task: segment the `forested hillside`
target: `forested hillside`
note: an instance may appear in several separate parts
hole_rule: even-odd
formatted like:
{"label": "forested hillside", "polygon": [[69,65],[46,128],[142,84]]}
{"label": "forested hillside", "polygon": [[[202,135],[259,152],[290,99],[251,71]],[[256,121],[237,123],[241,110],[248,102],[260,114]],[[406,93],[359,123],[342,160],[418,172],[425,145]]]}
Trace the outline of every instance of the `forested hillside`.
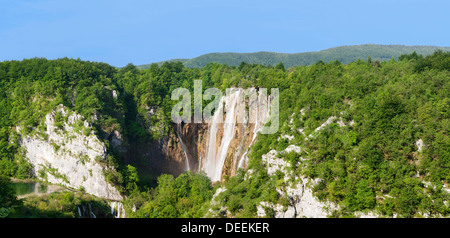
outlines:
{"label": "forested hillside", "polygon": [[[191,68],[196,67],[202,67],[209,63],[213,62],[237,67],[242,62],[253,64],[271,65],[274,66],[279,63],[283,63],[286,67],[290,67],[302,65],[311,65],[320,60],[327,62],[337,60],[345,64],[355,61],[359,58],[366,59],[370,56],[373,60],[388,61],[393,58],[397,59],[401,54],[410,54],[414,52],[425,56],[431,54],[437,50],[449,51],[450,47],[418,46],[386,45],[375,45],[365,44],[367,45],[344,46],[332,48],[316,52],[294,53],[290,54],[286,53],[264,52],[248,53],[211,53],[203,55],[190,59],[174,59],[166,62],[181,61],[185,67]],[[144,69],[150,65],[141,65],[137,68]],[[160,65],[166,61],[157,63]]]}
{"label": "forested hillside", "polygon": [[49,112],[62,104],[78,112],[91,122],[99,133],[108,133],[115,128],[121,131],[125,128],[124,109],[122,99],[115,100],[111,95],[113,90],[119,91],[119,86],[114,78],[117,69],[106,64],[69,59],[49,60],[37,58],[21,61],[8,61],[0,63],[0,88],[1,93],[0,110],[0,136],[2,164],[1,169],[2,174],[19,178],[29,177],[29,168],[23,163],[16,144],[9,143],[17,138],[17,127],[21,128],[21,133],[26,134],[31,132],[33,128],[42,127],[43,117]]}
{"label": "forested hillside", "polygon": [[[382,216],[398,216],[403,217],[448,215],[450,209],[446,203],[449,198],[448,192],[450,151],[449,127],[450,109],[449,58],[450,54],[439,52],[425,58],[418,57],[414,54],[400,57],[399,63],[393,60],[384,63],[365,61],[357,61],[346,65],[336,62],[327,64],[319,63],[312,66],[292,68],[266,81],[270,86],[282,88],[280,98],[280,121],[285,122],[278,135],[260,135],[258,140],[251,153],[250,167],[253,171],[251,179],[245,179],[244,174],[231,178],[226,185],[227,191],[223,194],[225,203],[236,216],[247,216],[256,214],[257,203],[264,200],[282,204],[287,202],[286,198],[270,192],[284,185],[283,174],[267,177],[261,158],[272,149],[283,150],[289,145],[299,145],[302,150],[300,154],[292,152],[278,155],[291,164],[290,170],[296,176],[304,176],[319,179],[313,190],[319,199],[333,202],[341,208],[334,216],[353,216],[354,212],[373,210]],[[339,117],[340,121],[326,125],[319,134],[316,129],[332,116]],[[260,74],[252,76],[262,81],[267,77]],[[280,139],[280,135],[294,136]],[[254,73],[249,67],[247,73]]]}
{"label": "forested hillside", "polygon": [[[272,150],[281,151],[292,145],[300,147],[302,152],[279,153],[278,157],[289,163],[293,181],[297,177],[316,178],[319,182],[313,186],[314,195],[321,200],[336,204],[339,208],[332,216],[352,216],[359,211],[373,211],[383,216],[411,217],[430,216],[448,216],[450,212],[448,205],[450,176],[450,53],[439,51],[425,57],[415,53],[384,61],[380,54],[347,63],[348,58],[330,61],[326,58],[309,66],[291,66],[297,61],[275,64],[271,61],[255,64],[240,62],[238,66],[210,63],[200,68],[192,68],[179,62],[150,65],[148,69],[140,70],[132,64],[120,69],[101,63],[67,59],[49,60],[37,58],[20,61],[0,62],[0,171],[1,177],[0,216],[15,216],[24,206],[39,213],[39,202],[27,200],[18,203],[9,188],[9,178],[29,178],[31,169],[16,141],[22,136],[39,130],[46,114],[61,104],[80,114],[93,125],[96,134],[107,146],[107,160],[102,162],[117,167],[106,176],[127,198],[123,201],[128,217],[202,217],[221,206],[227,207],[226,217],[256,217],[258,205],[264,201],[281,204],[289,202],[276,191],[288,183],[281,172],[269,176],[261,158]],[[185,173],[176,178],[171,175],[150,175],[140,170],[138,161],[144,158],[129,158],[132,154],[122,153],[110,143],[110,135],[117,130],[124,139],[124,148],[140,141],[154,142],[175,132],[170,117],[171,109],[177,102],[169,99],[174,88],[183,87],[193,92],[193,80],[203,80],[203,90],[212,87],[223,89],[233,87],[280,88],[280,131],[271,135],[259,135],[249,154],[250,158],[247,170],[213,185],[204,174]],[[67,217],[67,208],[72,212],[76,207],[67,205],[61,208],[55,207],[53,216]],[[221,186],[227,189],[218,196],[219,204],[210,203],[214,193]],[[41,199],[53,200],[81,202],[73,197],[65,200],[63,195]],[[329,123],[321,127],[331,117],[339,118],[339,123]],[[153,114],[148,114],[150,108],[155,109]],[[148,180],[153,176],[160,176],[156,179]]]}

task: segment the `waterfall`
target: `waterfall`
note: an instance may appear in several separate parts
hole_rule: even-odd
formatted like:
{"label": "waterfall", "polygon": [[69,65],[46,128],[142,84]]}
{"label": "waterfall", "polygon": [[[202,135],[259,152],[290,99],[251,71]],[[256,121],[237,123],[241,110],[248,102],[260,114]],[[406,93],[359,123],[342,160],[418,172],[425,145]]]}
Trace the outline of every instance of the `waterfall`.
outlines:
{"label": "waterfall", "polygon": [[181,144],[185,157],[186,169],[185,167],[186,171],[192,170],[190,168],[188,156],[186,151],[187,151],[186,145],[184,143],[181,137],[181,123],[177,125],[178,131],[178,138]]}
{"label": "waterfall", "polygon": [[[264,126],[266,118],[268,118],[269,114],[270,102],[270,97],[268,98],[269,102],[267,102],[267,100],[266,96],[262,93],[258,93],[258,104],[248,108],[252,108],[252,113],[254,113],[255,117],[255,119],[253,131],[253,136],[251,141],[247,149],[243,155],[242,154],[241,158],[238,163],[238,168],[242,168],[244,167],[245,157],[247,154],[251,145],[253,144],[257,136],[257,134],[261,129],[262,126]],[[249,111],[249,118],[251,114]]]}
{"label": "waterfall", "polygon": [[81,210],[79,205],[77,207],[79,218],[96,218],[96,216],[92,211],[92,209],[90,203],[88,204],[88,208],[87,210],[84,204],[81,205]]}
{"label": "waterfall", "polygon": [[[110,207],[111,214],[112,214],[114,218],[125,218],[125,210],[123,205],[121,202],[113,201],[109,201],[108,204]],[[78,214],[80,218],[96,218],[96,215],[93,213],[90,202],[89,204],[88,202],[87,206],[84,204],[79,205],[81,206],[77,206]]]}
{"label": "waterfall", "polygon": [[[231,89],[226,96],[222,97],[216,110],[213,116],[208,119],[208,130],[206,138],[206,149],[203,158],[199,153],[199,166],[213,182],[221,180],[223,168],[228,154],[232,154],[234,160],[234,164],[232,170],[236,168],[244,168],[245,162],[250,146],[256,141],[257,133],[263,129],[269,117],[271,97],[267,95],[267,91],[252,88],[247,90],[239,89]],[[252,131],[252,137],[250,141],[245,143],[245,135],[239,134],[238,138],[234,138],[236,130],[240,130],[236,126],[237,123],[243,123],[245,127],[250,123],[254,124]],[[228,153],[231,143],[233,148],[239,150],[243,142],[246,147],[244,153],[238,152]],[[246,116],[245,99],[248,95],[248,117]],[[224,121],[223,122],[222,111],[226,112]],[[241,144],[236,148],[234,145]]]}
{"label": "waterfall", "polygon": [[109,204],[111,209],[111,213],[114,217],[115,218],[125,218],[125,211],[122,203],[114,201],[110,201]]}
{"label": "waterfall", "polygon": [[[209,123],[209,135],[207,147],[207,151],[204,160],[203,170],[212,181],[219,181],[221,178],[223,165],[224,165],[229,145],[234,136],[236,116],[236,106],[241,90],[237,89],[229,95],[221,98],[219,104],[218,108],[211,119]],[[224,119],[219,117],[222,116],[223,106],[223,102],[225,102],[226,119],[223,124],[223,133],[221,142],[220,146],[216,152],[216,138],[219,125]]]}

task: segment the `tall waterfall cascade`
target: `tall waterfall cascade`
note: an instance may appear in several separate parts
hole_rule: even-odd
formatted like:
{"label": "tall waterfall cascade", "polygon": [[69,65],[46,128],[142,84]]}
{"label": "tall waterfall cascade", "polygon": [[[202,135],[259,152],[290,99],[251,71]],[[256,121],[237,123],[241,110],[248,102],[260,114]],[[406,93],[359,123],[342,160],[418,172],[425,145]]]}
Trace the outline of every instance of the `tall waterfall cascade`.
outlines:
{"label": "tall waterfall cascade", "polygon": [[[200,163],[202,163],[201,170],[205,172],[208,177],[214,182],[221,179],[223,170],[227,155],[235,153],[235,151],[231,151],[230,146],[233,140],[238,140],[235,136],[238,124],[243,124],[247,125],[252,124],[253,128],[252,133],[252,137],[249,145],[245,149],[243,154],[236,161],[236,167],[244,167],[245,160],[248,149],[255,140],[258,132],[264,126],[266,118],[268,118],[270,97],[268,99],[266,95],[257,91],[255,88],[246,90],[240,89],[233,89],[225,96],[221,98],[218,107],[213,116],[209,118],[208,125],[207,139],[205,156]],[[248,103],[245,103],[246,95],[248,95]]]}

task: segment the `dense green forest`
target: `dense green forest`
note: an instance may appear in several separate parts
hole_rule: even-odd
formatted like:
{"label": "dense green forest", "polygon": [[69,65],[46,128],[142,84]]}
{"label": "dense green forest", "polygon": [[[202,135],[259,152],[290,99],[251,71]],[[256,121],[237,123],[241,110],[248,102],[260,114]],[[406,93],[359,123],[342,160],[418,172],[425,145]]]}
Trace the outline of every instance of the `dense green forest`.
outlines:
{"label": "dense green forest", "polygon": [[[8,178],[29,178],[31,169],[17,145],[9,142],[17,137],[16,129],[19,125],[23,133],[30,133],[32,129],[40,126],[44,116],[58,105],[63,104],[84,116],[93,126],[100,138],[118,129],[128,141],[155,141],[173,131],[170,114],[175,101],[170,100],[172,89],[183,87],[193,91],[193,80],[203,80],[203,89],[214,87],[222,89],[234,87],[280,88],[280,129],[277,134],[259,136],[250,153],[249,168],[253,175],[246,179],[244,171],[213,186],[204,174],[185,173],[176,178],[170,175],[161,175],[153,185],[144,181],[145,174],[138,173],[134,167],[124,163],[122,156],[104,139],[108,147],[107,163],[116,166],[117,172],[109,175],[109,181],[115,184],[127,198],[123,202],[129,217],[201,217],[206,215],[209,208],[216,209],[210,202],[215,190],[222,185],[227,189],[219,197],[233,217],[255,217],[257,205],[262,201],[284,204],[287,199],[277,194],[276,189],[282,182],[283,174],[268,176],[261,160],[262,155],[273,149],[282,150],[291,144],[301,146],[301,154],[291,153],[280,155],[287,161],[291,162],[293,174],[321,179],[312,189],[319,200],[335,202],[341,209],[332,215],[338,217],[353,216],[354,212],[373,210],[385,216],[415,217],[425,213],[431,216],[448,216],[450,212],[447,202],[450,179],[450,53],[438,51],[426,57],[416,53],[398,56],[398,60],[379,61],[375,57],[347,62],[320,60],[309,66],[296,66],[280,63],[274,66],[241,62],[238,66],[210,63],[201,68],[187,68],[180,62],[167,62],[161,65],[153,64],[143,71],[131,64],[119,69],[100,63],[69,59],[48,60],[39,58],[17,61],[0,62],[0,216],[39,215],[46,209],[57,213],[50,216],[70,217],[75,207],[68,205],[52,206],[52,201],[73,201],[78,204],[85,200],[65,194],[50,196],[40,201],[15,199]],[[341,127],[335,122],[327,126],[313,137],[306,137],[298,128],[308,135],[331,116],[340,116],[345,123],[353,126]],[[146,117],[147,107],[158,107],[157,113],[150,118]],[[278,139],[280,135],[294,135],[294,140]],[[419,152],[416,143],[421,138],[424,147]],[[119,94],[117,98],[110,96],[113,89]]]}
{"label": "dense green forest", "polygon": [[[165,62],[173,62],[179,61],[183,63],[185,67],[191,68],[196,67],[202,67],[211,62],[222,64],[226,64],[230,66],[239,66],[242,61],[251,64],[255,64],[270,65],[274,66],[279,63],[283,63],[286,67],[290,67],[302,65],[311,65],[320,60],[328,62],[337,60],[344,64],[355,61],[359,58],[366,59],[370,56],[373,60],[388,61],[393,58],[398,59],[399,55],[410,54],[414,52],[424,55],[428,55],[437,50],[450,51],[450,47],[418,46],[388,45],[375,45],[368,44],[364,45],[342,46],[315,52],[295,53],[290,54],[286,53],[265,52],[247,53],[211,53],[203,55],[190,59],[175,59],[157,63],[161,65]],[[150,64],[136,66],[141,69],[147,69]]]}

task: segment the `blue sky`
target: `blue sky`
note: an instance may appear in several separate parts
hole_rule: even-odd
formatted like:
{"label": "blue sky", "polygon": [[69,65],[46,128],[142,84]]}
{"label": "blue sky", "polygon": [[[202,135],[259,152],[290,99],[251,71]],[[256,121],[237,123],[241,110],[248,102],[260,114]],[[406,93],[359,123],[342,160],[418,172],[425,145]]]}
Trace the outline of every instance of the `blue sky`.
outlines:
{"label": "blue sky", "polygon": [[229,0],[225,1],[203,0],[186,1],[176,0],[154,1],[130,0],[125,1],[103,0],[79,0],[75,1],[57,0],[0,0],[0,61],[39,57],[51,59],[65,57],[104,62],[120,67],[128,63],[143,64],[176,58],[192,58],[206,53],[217,52],[247,52],[268,51],[290,53],[316,51],[343,45],[375,44],[429,45],[450,46],[450,13],[450,1],[427,0],[423,1],[406,0],[332,1],[319,0],[297,1],[291,0],[261,1]]}

